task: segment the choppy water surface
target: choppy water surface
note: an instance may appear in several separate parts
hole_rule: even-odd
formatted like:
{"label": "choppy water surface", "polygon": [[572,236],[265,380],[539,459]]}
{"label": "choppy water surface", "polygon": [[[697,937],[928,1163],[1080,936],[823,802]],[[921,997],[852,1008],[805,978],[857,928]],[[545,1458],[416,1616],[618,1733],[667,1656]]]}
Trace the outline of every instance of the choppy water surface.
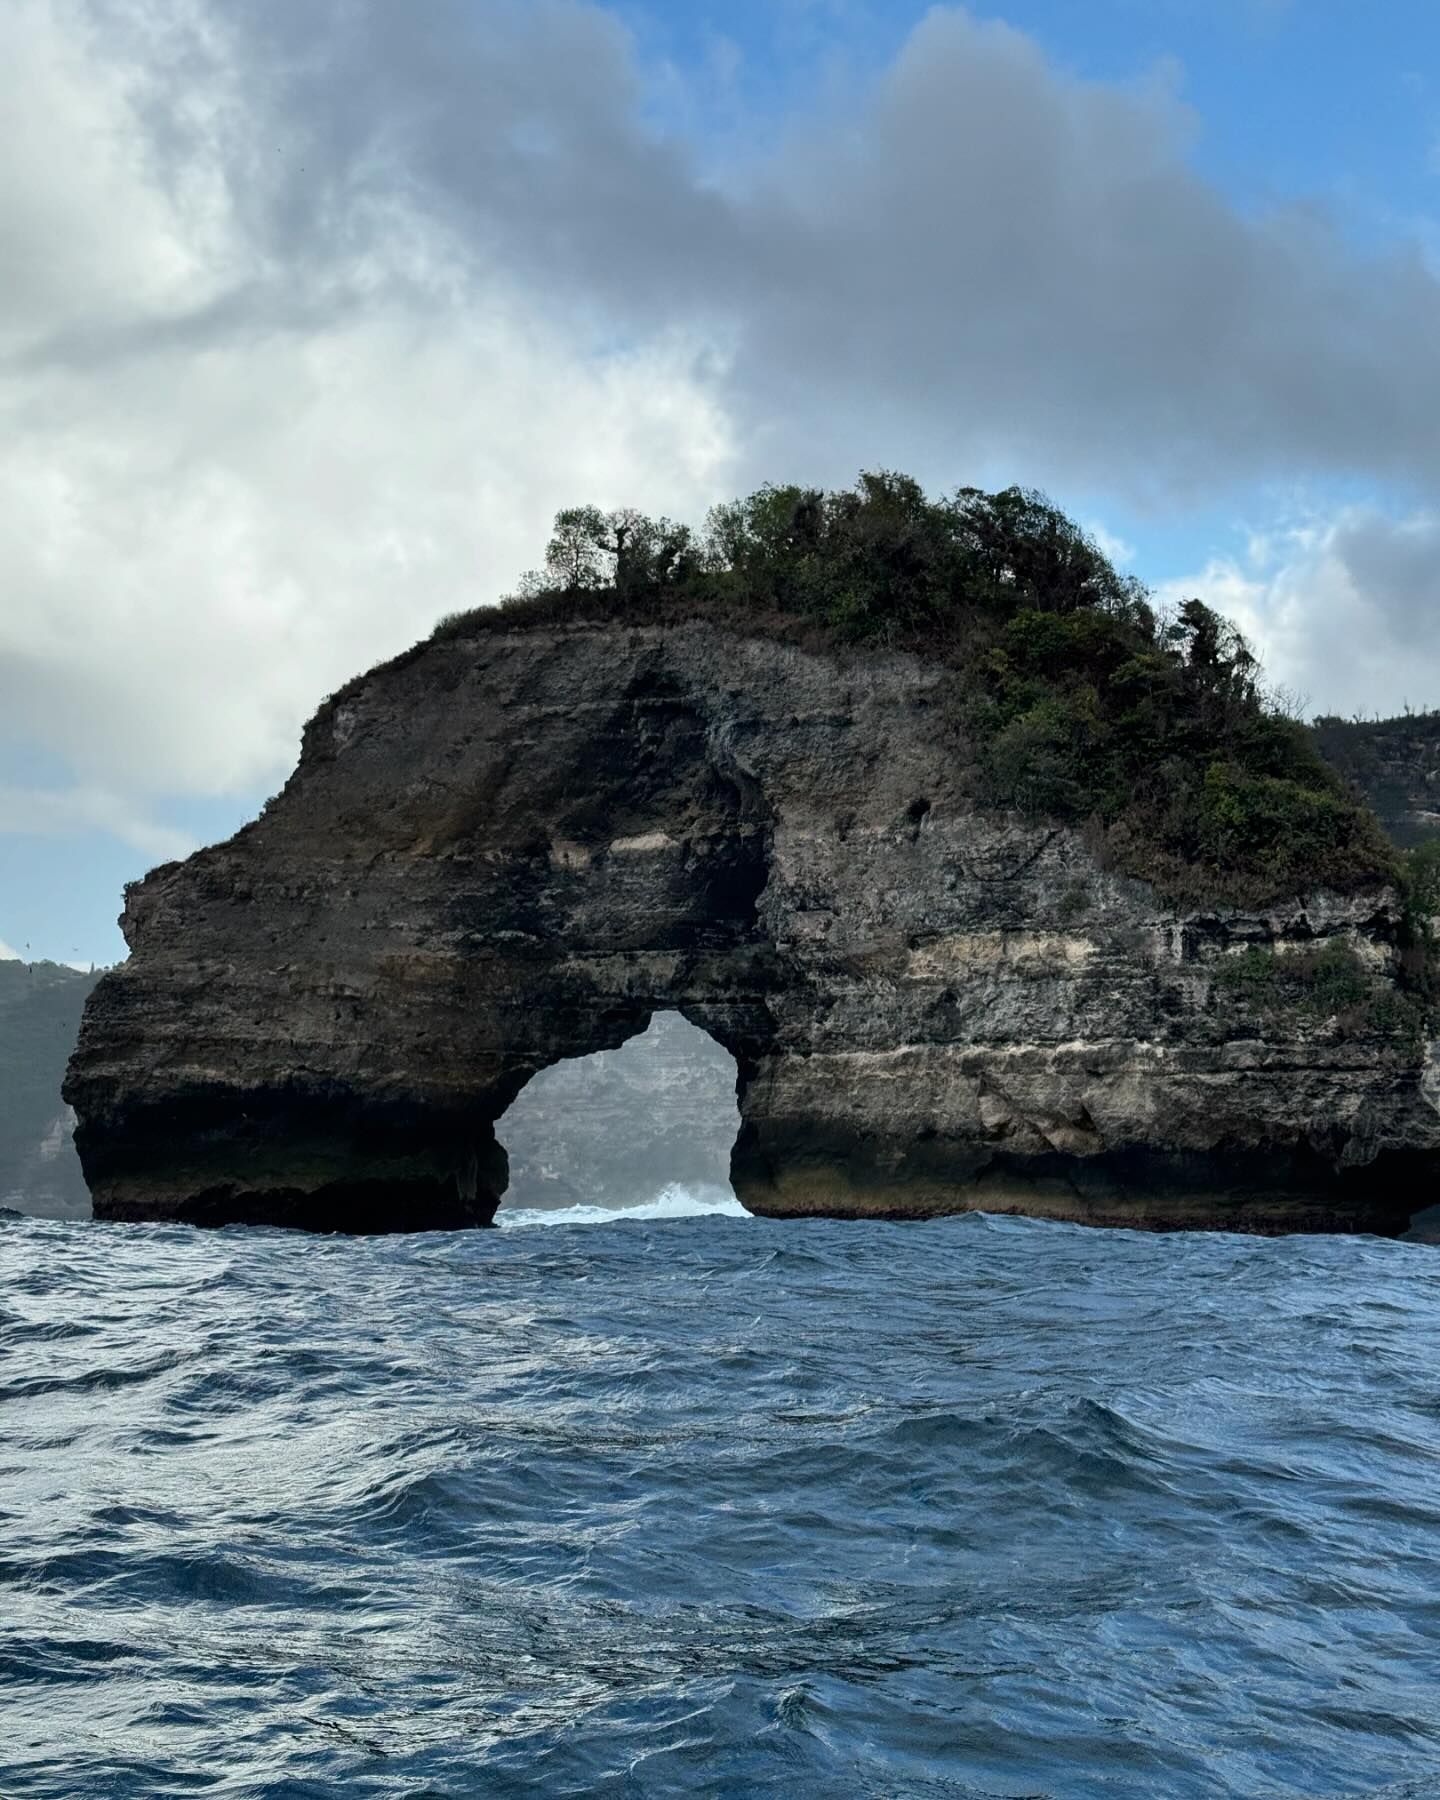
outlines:
{"label": "choppy water surface", "polygon": [[919,1795],[1430,1795],[1440,1784],[1440,1251],[1372,1240],[1157,1237],[977,1218],[916,1225],[775,1224],[722,1214],[370,1241],[0,1220],[0,1795],[21,1796]]}

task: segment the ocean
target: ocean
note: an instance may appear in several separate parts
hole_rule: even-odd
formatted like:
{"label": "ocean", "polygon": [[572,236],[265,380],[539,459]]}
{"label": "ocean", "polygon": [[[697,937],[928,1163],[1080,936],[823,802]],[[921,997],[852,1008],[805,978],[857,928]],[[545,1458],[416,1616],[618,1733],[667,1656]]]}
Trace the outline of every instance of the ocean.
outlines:
{"label": "ocean", "polygon": [[0,1796],[86,1800],[509,1796],[1104,1796],[1435,1795],[1440,1784],[1440,1251],[1381,1239],[1116,1233],[978,1215],[914,1225],[763,1221],[675,1194],[642,1210],[502,1213],[502,1231],[369,1239],[0,1218]]}

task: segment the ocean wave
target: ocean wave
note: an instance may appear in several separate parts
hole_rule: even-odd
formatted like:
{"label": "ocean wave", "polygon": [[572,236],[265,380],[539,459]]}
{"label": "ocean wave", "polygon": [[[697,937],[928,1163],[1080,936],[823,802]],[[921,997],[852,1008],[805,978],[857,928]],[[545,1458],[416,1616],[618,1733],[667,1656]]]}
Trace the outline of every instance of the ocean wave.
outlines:
{"label": "ocean wave", "polygon": [[614,1224],[623,1221],[657,1221],[708,1216],[747,1218],[752,1217],[735,1197],[710,1191],[698,1192],[673,1183],[653,1199],[622,1207],[579,1204],[563,1208],[514,1208],[502,1206],[496,1216],[496,1222],[502,1229],[526,1229],[541,1226]]}
{"label": "ocean wave", "polygon": [[1434,1677],[1440,1668],[1440,1415],[1433,1376],[1440,1275],[1432,1248],[1374,1241],[1103,1233],[1027,1220],[787,1224],[744,1215],[730,1199],[675,1190],[635,1208],[510,1214],[504,1230],[370,1239],[6,1220],[0,1235],[0,1793],[8,1800],[145,1800],[203,1792],[229,1797],[697,1796],[1197,1800],[1213,1796],[1418,1795],[1440,1792]]}

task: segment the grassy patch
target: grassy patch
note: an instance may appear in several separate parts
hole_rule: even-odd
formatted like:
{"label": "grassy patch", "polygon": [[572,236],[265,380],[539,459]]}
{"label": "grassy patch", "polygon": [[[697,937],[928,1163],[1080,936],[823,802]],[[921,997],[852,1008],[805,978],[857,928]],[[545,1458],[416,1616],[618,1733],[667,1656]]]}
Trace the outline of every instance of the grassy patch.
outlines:
{"label": "grassy patch", "polygon": [[1399,1040],[1409,1049],[1426,1033],[1427,1010],[1422,998],[1377,974],[1350,944],[1336,940],[1308,951],[1280,954],[1254,946],[1220,959],[1211,978],[1216,992],[1259,1018],[1286,1021],[1299,1017],[1319,1023],[1333,1019],[1345,1035],[1374,1035]]}

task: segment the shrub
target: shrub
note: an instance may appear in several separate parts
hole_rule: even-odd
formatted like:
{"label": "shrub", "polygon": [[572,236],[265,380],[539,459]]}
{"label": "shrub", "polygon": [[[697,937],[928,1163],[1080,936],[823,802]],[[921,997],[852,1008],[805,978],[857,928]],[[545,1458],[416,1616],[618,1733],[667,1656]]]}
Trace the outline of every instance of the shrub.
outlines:
{"label": "shrub", "polygon": [[1298,1004],[1310,997],[1310,977],[1314,967],[1314,953],[1285,955],[1251,945],[1241,952],[1226,955],[1217,963],[1212,976],[1213,987],[1256,1010],[1271,1011]]}
{"label": "shrub", "polygon": [[1426,1009],[1419,996],[1376,974],[1350,944],[1337,940],[1307,951],[1278,954],[1254,946],[1220,959],[1211,978],[1217,992],[1262,1018],[1288,1014],[1320,1022],[1333,1020],[1344,1034],[1374,1035],[1400,1040],[1409,1050],[1426,1029]]}

